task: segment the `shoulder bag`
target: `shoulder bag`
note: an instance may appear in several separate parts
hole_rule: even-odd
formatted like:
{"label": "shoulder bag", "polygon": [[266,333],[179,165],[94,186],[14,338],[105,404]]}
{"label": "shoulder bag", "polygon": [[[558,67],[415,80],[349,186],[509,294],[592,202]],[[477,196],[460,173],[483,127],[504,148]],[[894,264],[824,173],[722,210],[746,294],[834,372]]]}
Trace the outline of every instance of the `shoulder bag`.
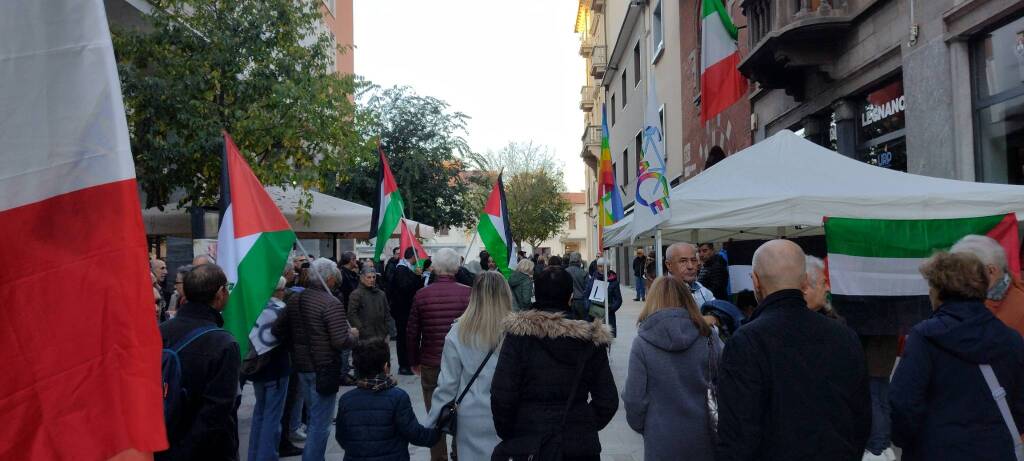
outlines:
{"label": "shoulder bag", "polygon": [[457,431],[457,417],[458,407],[469,391],[471,387],[493,354],[495,350],[491,349],[478,367],[457,399],[447,402],[441,409],[437,421],[437,429],[444,433],[455,436]]}
{"label": "shoulder bag", "polygon": [[1005,390],[1000,384],[990,365],[982,363],[979,367],[996,403],[1002,417],[1009,431],[1013,442],[1015,455],[1017,461],[1024,461],[1024,442],[1021,438],[1006,399],[1006,394]]}
{"label": "shoulder bag", "polygon": [[329,395],[337,393],[341,385],[341,365],[339,359],[331,360],[325,364],[318,364],[313,349],[311,336],[308,334],[307,325],[304,309],[302,307],[304,298],[308,291],[307,289],[300,293],[296,306],[299,311],[299,319],[297,319],[302,327],[303,333],[306,337],[308,342],[307,346],[311,361],[313,365],[315,376],[315,388],[316,392],[322,395]]}
{"label": "shoulder bag", "polygon": [[585,366],[597,347],[591,345],[578,364],[571,392],[565,406],[560,423],[553,431],[545,434],[526,435],[502,441],[495,449],[492,455],[491,461],[559,461],[563,460],[562,436],[570,409],[577,393]]}
{"label": "shoulder bag", "polygon": [[709,348],[708,357],[708,364],[707,383],[705,399],[707,414],[707,421],[712,442],[717,444],[718,440],[718,433],[719,412],[717,390],[718,369],[719,365],[714,339],[716,330],[714,327],[708,337],[707,343]]}

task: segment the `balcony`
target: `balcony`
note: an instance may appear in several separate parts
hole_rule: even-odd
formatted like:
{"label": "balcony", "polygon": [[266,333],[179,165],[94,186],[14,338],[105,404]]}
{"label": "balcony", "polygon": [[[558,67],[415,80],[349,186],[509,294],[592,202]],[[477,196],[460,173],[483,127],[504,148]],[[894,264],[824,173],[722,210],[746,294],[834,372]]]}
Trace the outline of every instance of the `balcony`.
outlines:
{"label": "balcony", "polygon": [[607,66],[607,48],[604,46],[594,46],[592,52],[590,63],[590,75],[597,80],[603,79]]}
{"label": "balcony", "polygon": [[605,0],[592,0],[591,7],[591,9],[595,12],[600,13],[604,11],[605,4]]}
{"label": "balcony", "polygon": [[743,0],[741,7],[748,23],[750,52],[738,67],[741,72],[764,88],[781,88],[798,100],[803,98],[804,75],[811,71],[828,73],[835,59],[835,50],[841,46],[856,16],[878,0]]}
{"label": "balcony", "polygon": [[581,39],[580,47],[579,52],[580,56],[586,58],[591,56],[593,51],[594,45],[594,40],[593,36],[587,35]]}
{"label": "balcony", "polygon": [[599,158],[602,140],[601,125],[590,125],[585,128],[581,141],[583,145],[581,156],[586,164],[592,168],[596,167]]}
{"label": "balcony", "polygon": [[596,96],[596,87],[592,86],[586,85],[581,87],[580,104],[580,109],[585,112],[591,112],[595,106]]}

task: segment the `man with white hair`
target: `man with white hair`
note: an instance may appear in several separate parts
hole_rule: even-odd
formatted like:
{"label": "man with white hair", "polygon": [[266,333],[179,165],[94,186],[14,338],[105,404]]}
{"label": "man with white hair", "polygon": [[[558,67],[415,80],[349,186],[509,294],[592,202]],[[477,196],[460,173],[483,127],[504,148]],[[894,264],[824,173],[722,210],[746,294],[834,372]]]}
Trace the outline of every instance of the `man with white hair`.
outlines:
{"label": "man with white hair", "polygon": [[666,251],[665,263],[669,272],[673,277],[689,286],[698,308],[708,302],[716,299],[713,293],[697,280],[701,265],[697,246],[691,243],[683,242],[670,245]]}
{"label": "man with white hair", "polygon": [[871,427],[871,410],[866,367],[859,339],[848,327],[809,310],[801,290],[806,286],[805,255],[799,246],[789,240],[772,240],[759,247],[753,257],[753,285],[759,305],[746,324],[737,330],[726,344],[719,366],[718,391],[719,414],[718,441],[714,458],[719,461],[757,460],[861,460]]}
{"label": "man with white hair", "polygon": [[[471,288],[456,282],[454,276],[459,267],[460,260],[458,254],[450,248],[444,248],[432,256],[433,280],[429,286],[421,289],[415,294],[408,320],[406,342],[410,364],[415,372],[420,375],[426,410],[430,412],[432,395],[437,386],[445,339],[455,319],[462,315],[468,306]],[[443,438],[438,444],[431,448],[431,460],[447,460],[447,452]]]}
{"label": "man with white hair", "polygon": [[359,332],[349,327],[345,310],[339,299],[330,293],[339,282],[340,273],[336,264],[327,258],[316,258],[309,266],[311,284],[302,292],[289,298],[286,307],[279,317],[272,330],[274,336],[289,344],[293,367],[298,373],[308,413],[307,437],[303,455],[303,460],[323,460],[333,419],[341,371],[341,352],[345,349],[354,347]]}
{"label": "man with white hair", "polygon": [[967,235],[960,240],[950,249],[950,253],[966,253],[974,255],[984,263],[989,283],[986,305],[992,313],[1006,325],[1024,335],[1024,285],[1016,275],[1009,272],[1005,249],[996,241],[990,237],[978,235]]}

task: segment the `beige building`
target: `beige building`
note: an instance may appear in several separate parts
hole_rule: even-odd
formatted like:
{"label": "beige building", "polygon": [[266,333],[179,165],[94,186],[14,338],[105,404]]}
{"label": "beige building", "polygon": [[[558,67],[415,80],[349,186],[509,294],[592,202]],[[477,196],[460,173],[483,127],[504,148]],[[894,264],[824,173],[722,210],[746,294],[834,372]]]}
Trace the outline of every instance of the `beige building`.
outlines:
{"label": "beige building", "polygon": [[589,215],[591,207],[588,203],[586,192],[569,192],[561,194],[571,203],[571,209],[568,220],[562,227],[558,234],[542,243],[536,248],[523,249],[529,254],[565,255],[570,252],[579,252],[584,260],[590,260],[594,253],[591,247],[591,239],[592,231],[590,223],[592,220]]}

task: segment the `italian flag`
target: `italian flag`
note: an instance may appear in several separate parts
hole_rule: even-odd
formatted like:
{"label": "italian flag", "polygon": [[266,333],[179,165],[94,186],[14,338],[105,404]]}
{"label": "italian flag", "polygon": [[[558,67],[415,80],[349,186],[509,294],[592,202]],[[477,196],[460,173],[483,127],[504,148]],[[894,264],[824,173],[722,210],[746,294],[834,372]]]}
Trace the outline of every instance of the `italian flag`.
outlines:
{"label": "italian flag", "polygon": [[510,276],[512,271],[518,263],[515,251],[515,246],[512,236],[506,197],[501,173],[499,173],[497,180],[490,194],[479,219],[478,230],[481,240],[497,267],[506,277]]}
{"label": "italian flag", "polygon": [[0,366],[4,377],[0,378],[0,459],[37,460],[66,459],[152,459],[151,453],[167,449],[160,374],[161,337],[158,330],[146,240],[123,100],[103,0],[6,0],[0,3],[0,188]]}
{"label": "italian flag", "polygon": [[275,203],[251,170],[230,136],[224,132],[226,180],[222,180],[222,197],[225,209],[218,236],[217,261],[226,274],[230,296],[223,312],[224,326],[237,340],[243,357],[247,354],[249,332],[271,296],[281,276],[289,254],[296,240],[296,236]]}
{"label": "italian flag", "polygon": [[379,261],[387,242],[404,216],[404,203],[400,194],[395,180],[383,151],[378,146],[379,156],[379,173],[377,185],[377,194],[378,200],[373,209],[370,234],[370,238],[375,238],[375,253],[374,260]]}
{"label": "italian flag", "polygon": [[1007,253],[1009,269],[1013,274],[1019,273],[1020,266],[1017,217],[1012,214],[958,219],[914,220],[884,220],[829,217],[825,221],[826,240],[828,252],[827,263],[833,303],[858,333],[872,335],[903,334],[907,328],[930,315],[931,308],[928,298],[928,285],[918,271],[921,264],[936,251],[947,250],[961,238],[969,234],[986,235],[1001,243]]}
{"label": "italian flag", "polygon": [[737,42],[738,32],[721,0],[702,0],[701,41],[701,123],[707,121],[717,115],[740,99],[747,90],[747,80],[738,70],[740,58]]}

